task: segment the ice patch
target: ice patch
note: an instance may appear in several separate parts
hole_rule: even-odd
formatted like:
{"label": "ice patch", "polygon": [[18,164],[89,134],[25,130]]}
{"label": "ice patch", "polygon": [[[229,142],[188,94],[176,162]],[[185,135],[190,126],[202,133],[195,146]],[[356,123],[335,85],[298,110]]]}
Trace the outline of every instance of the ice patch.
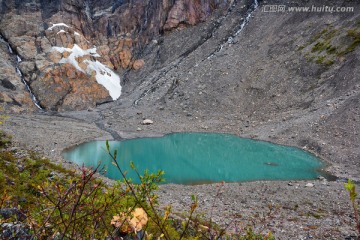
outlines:
{"label": "ice patch", "polygon": [[12,55],[13,51],[10,45],[8,44],[7,44],[9,52],[10,53],[11,53]]}
{"label": "ice patch", "polygon": [[[120,77],[109,68],[103,64],[96,60],[96,61],[85,60],[84,62],[87,66],[86,73],[89,74],[93,71],[97,72],[95,77],[98,83],[105,87],[109,92],[109,94],[114,101],[120,97],[122,88],[120,84]],[[96,47],[90,49],[84,50],[76,44],[72,48],[56,47],[52,47],[52,51],[57,51],[61,53],[65,52],[69,52],[71,54],[66,58],[62,58],[59,63],[69,63],[73,65],[78,71],[84,72],[84,70],[80,67],[78,62],[77,62],[76,58],[88,55],[95,57],[101,57],[96,51]]]}
{"label": "ice patch", "polygon": [[60,30],[57,34],[64,33],[68,33],[64,30]]}
{"label": "ice patch", "polygon": [[87,70],[88,74],[91,74],[91,70],[96,72],[96,76],[95,76],[98,83],[104,86],[109,92],[109,93],[113,100],[115,100],[119,98],[121,94],[121,90],[122,88],[120,84],[120,77],[116,74],[110,69],[98,61],[93,61],[85,60],[84,62],[88,65]]}
{"label": "ice patch", "polygon": [[22,73],[18,67],[15,68],[18,75],[22,78],[23,77]]}
{"label": "ice patch", "polygon": [[52,30],[54,27],[61,26],[69,28],[72,28],[70,27],[64,23],[56,23],[58,24],[53,24],[52,27],[48,28],[48,30]]}
{"label": "ice patch", "polygon": [[96,53],[96,48],[88,49],[89,50],[84,50],[81,48],[76,44],[72,48],[56,47],[52,47],[52,49],[61,53],[66,52],[70,52],[70,55],[66,58],[62,58],[60,61],[60,63],[69,63],[73,65],[77,70],[84,72],[80,67],[76,59],[77,57],[81,57],[86,55],[90,55],[94,57],[100,57],[100,55]]}

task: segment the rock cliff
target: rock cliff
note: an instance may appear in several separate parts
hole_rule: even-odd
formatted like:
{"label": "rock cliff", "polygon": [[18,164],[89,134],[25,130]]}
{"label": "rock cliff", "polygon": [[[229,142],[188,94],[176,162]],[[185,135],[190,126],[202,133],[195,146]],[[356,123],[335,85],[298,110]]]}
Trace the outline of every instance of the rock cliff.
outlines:
{"label": "rock cliff", "polygon": [[[143,1],[83,0],[72,1],[68,0],[34,0],[20,1],[1,1],[0,8],[1,57],[4,69],[1,73],[2,89],[1,101],[6,103],[4,107],[18,106],[21,110],[28,109],[29,95],[21,85],[21,78],[27,83],[33,94],[37,99],[39,106],[45,110],[58,111],[85,109],[106,102],[118,99],[121,93],[120,79],[118,74],[127,70],[138,70],[146,64],[143,59],[139,58],[145,46],[166,32],[196,24],[205,20],[217,10],[221,13],[225,13],[233,1],[198,0],[194,1],[184,0]],[[23,77],[18,76],[14,73],[17,66]],[[8,89],[9,83],[17,86],[15,90]],[[13,53],[8,52],[10,46]]]}

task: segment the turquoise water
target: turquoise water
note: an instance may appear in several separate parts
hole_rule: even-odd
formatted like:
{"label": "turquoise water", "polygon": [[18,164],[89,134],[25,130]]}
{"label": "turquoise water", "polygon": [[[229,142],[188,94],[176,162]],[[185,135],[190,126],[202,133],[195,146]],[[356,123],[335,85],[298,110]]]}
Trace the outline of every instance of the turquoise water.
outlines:
{"label": "turquoise water", "polygon": [[[128,171],[128,176],[136,183],[137,177],[130,167],[130,161],[134,162],[135,167],[142,173],[147,169],[154,173],[160,170],[164,170],[166,183],[195,184],[225,181],[226,182],[234,182],[260,180],[281,180],[314,179],[320,175],[317,170],[324,167],[323,163],[313,155],[298,148],[278,145],[256,140],[240,138],[233,135],[210,133],[177,133],[158,138],[142,138],[109,142],[111,151],[118,150],[118,155],[117,159],[124,171]],[[92,166],[97,166],[99,161],[107,168],[106,176],[112,179],[120,179],[121,175],[113,165],[106,151],[105,141],[93,141],[79,146],[63,153],[64,158],[79,165]]]}

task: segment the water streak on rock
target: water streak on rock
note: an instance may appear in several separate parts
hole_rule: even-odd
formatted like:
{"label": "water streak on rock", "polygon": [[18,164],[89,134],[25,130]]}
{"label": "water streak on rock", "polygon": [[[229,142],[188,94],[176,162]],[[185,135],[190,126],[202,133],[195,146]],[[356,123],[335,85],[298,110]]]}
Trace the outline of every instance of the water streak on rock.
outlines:
{"label": "water streak on rock", "polygon": [[[38,109],[43,110],[43,109],[40,104],[40,103],[36,97],[33,93],[29,85],[26,80],[25,80],[21,71],[19,67],[20,62],[22,62],[22,60],[20,56],[18,55],[16,55],[16,66],[15,68],[16,72],[20,77],[22,82],[25,86],[26,90],[29,92],[33,102]],[[0,36],[0,40],[1,40],[6,43],[8,50],[11,55],[15,55],[14,51],[7,40],[1,35]]]}
{"label": "water streak on rock", "polygon": [[[36,97],[33,93],[30,86],[29,85],[23,76],[22,72],[21,71],[18,66],[21,61],[22,63],[22,60],[19,55],[16,55],[17,64],[15,68],[17,73],[20,77],[22,82],[25,86],[26,90],[29,92],[33,102],[36,107],[41,110],[45,110],[41,107],[40,103]],[[9,44],[9,53],[13,53],[13,51]]]}
{"label": "water streak on rock", "polygon": [[241,33],[245,26],[249,23],[252,16],[255,10],[258,8],[259,4],[257,0],[254,0],[254,1],[248,10],[246,14],[245,20],[244,18],[242,21],[242,22],[236,32],[227,38],[216,50],[216,51],[211,54],[207,57],[207,59],[211,59],[215,54],[219,52],[224,48],[225,44],[232,44],[234,43],[234,39]]}

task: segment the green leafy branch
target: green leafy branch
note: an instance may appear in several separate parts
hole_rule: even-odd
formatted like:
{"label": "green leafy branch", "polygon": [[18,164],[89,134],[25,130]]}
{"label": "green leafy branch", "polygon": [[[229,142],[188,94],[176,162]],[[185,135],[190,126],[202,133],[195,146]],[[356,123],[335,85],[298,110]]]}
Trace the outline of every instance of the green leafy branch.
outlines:
{"label": "green leafy branch", "polygon": [[[157,189],[157,184],[161,182],[162,180],[163,171],[160,171],[156,174],[148,174],[148,171],[145,171],[144,176],[141,176],[135,168],[133,163],[130,164],[131,168],[136,172],[142,183],[136,186],[132,183],[130,179],[126,177],[126,173],[122,169],[119,164],[117,160],[117,149],[112,153],[110,149],[109,141],[106,141],[106,149],[108,153],[112,160],[113,165],[117,168],[120,173],[127,188],[135,199],[135,201],[146,213],[153,221],[160,230],[163,235],[165,239],[171,239],[164,222],[160,216],[155,208],[156,200],[157,196],[153,194],[153,190]],[[147,202],[150,207],[152,211],[149,211],[148,209]]]}
{"label": "green leafy branch", "polygon": [[349,179],[347,183],[344,184],[345,188],[349,193],[349,196],[354,213],[354,216],[357,230],[360,235],[360,227],[359,212],[360,206],[359,201],[357,204],[356,202],[357,194],[355,184]]}

